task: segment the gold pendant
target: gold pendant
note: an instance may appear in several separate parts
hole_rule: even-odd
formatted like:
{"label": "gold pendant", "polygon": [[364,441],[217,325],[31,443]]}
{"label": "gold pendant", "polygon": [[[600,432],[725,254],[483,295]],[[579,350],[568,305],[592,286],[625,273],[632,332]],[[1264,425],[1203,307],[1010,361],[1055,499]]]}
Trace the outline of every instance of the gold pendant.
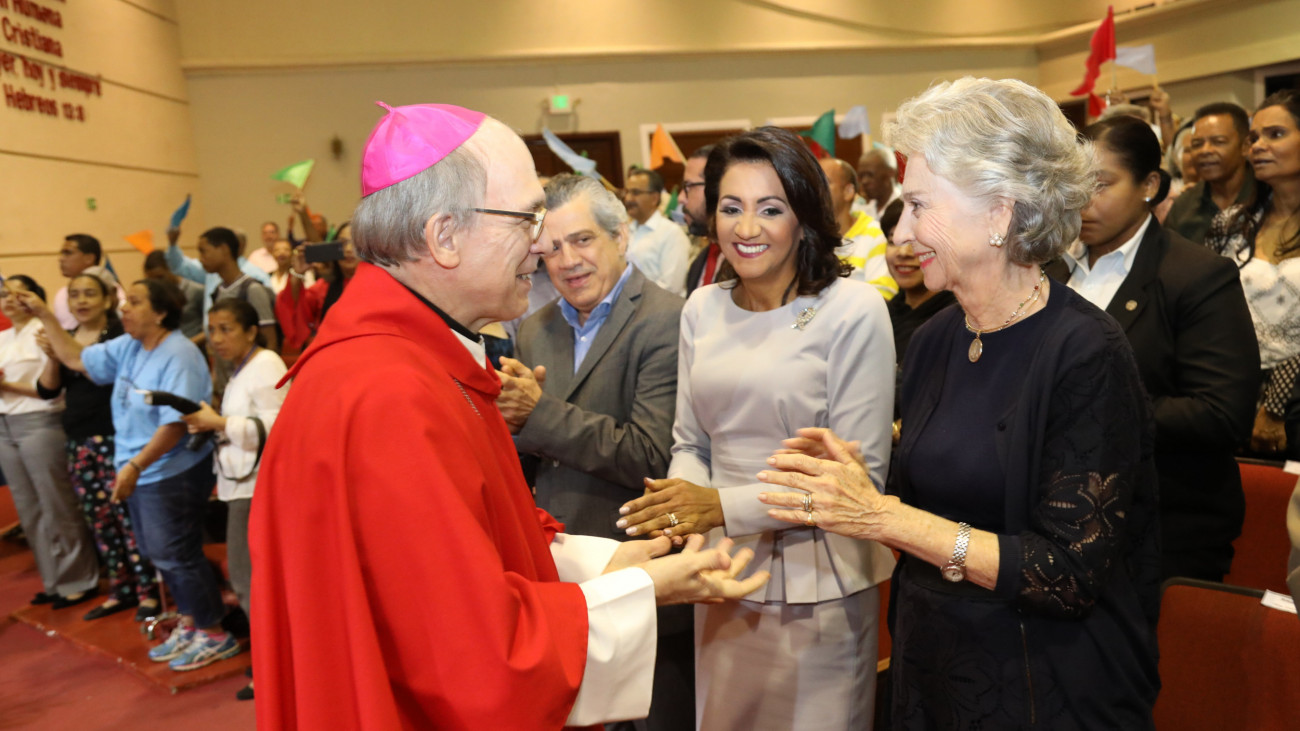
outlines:
{"label": "gold pendant", "polygon": [[982,343],[978,335],[977,335],[970,345],[968,352],[968,357],[970,362],[974,363],[978,361],[982,355],[983,349]]}

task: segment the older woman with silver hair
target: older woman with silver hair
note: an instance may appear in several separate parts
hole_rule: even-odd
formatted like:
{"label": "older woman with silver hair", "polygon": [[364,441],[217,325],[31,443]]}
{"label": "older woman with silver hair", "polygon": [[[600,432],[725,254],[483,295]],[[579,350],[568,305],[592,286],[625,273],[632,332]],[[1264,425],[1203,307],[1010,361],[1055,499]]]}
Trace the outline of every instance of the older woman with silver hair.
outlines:
{"label": "older woman with silver hair", "polygon": [[909,157],[903,189],[905,210],[894,237],[915,249],[928,289],[952,290],[958,302],[918,330],[911,343],[902,381],[902,433],[887,494],[878,493],[855,446],[824,430],[804,430],[773,458],[760,480],[801,491],[763,494],[773,517],[891,546],[903,553],[893,587],[893,721],[896,728],[1152,728],[1152,707],[1159,687],[1154,628],[1158,610],[1157,518],[1149,407],[1130,347],[1115,321],[1065,286],[1053,286],[1040,269],[1075,239],[1095,182],[1091,154],[1050,98],[1022,82],[966,78],[936,86],[899,108],[892,139]]}

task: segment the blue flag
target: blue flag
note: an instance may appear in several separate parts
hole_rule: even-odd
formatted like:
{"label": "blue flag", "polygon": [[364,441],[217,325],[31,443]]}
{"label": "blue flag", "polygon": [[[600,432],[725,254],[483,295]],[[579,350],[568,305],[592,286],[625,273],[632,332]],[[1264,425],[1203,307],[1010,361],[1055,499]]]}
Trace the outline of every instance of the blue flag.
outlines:
{"label": "blue flag", "polygon": [[170,224],[170,228],[178,228],[187,215],[191,204],[191,196],[187,194],[185,201],[178,207],[171,217]]}

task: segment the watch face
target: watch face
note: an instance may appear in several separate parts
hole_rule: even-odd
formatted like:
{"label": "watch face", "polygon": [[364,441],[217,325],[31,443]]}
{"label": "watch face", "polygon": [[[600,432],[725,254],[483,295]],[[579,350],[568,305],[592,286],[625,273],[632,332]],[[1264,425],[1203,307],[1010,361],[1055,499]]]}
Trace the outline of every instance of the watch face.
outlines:
{"label": "watch face", "polygon": [[953,566],[947,566],[941,569],[942,576],[947,580],[951,582],[961,582],[964,578],[964,571],[960,568]]}

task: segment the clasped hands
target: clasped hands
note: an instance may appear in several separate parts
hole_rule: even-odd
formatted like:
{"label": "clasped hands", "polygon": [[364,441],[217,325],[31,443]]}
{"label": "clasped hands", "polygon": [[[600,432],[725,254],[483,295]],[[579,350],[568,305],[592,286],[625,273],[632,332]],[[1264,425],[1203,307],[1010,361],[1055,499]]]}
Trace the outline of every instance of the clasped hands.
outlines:
{"label": "clasped hands", "polygon": [[686,540],[680,553],[667,556],[673,545],[669,538],[663,537],[645,541],[631,541],[620,544],[603,573],[608,573],[625,568],[640,567],[653,579],[657,605],[692,603],[712,604],[742,598],[762,587],[771,578],[768,571],[760,571],[742,580],[736,579],[754,557],[751,549],[742,549],[733,555],[731,539],[723,539],[715,549],[701,551],[705,538],[700,535],[692,535]]}
{"label": "clasped hands", "polygon": [[[846,442],[826,428],[806,428],[798,431],[798,436],[786,440],[767,462],[774,468],[757,474],[758,481],[797,491],[762,493],[759,500],[775,508],[768,511],[770,517],[789,523],[804,526],[813,525],[837,533],[864,538],[879,524],[881,515],[892,498],[882,495],[871,481],[867,464],[859,451],[857,442]],[[645,479],[646,492],[642,497],[627,503],[620,509],[621,519],[615,524],[633,536],[668,537],[680,545],[683,536],[705,532],[726,524],[717,490],[697,485],[682,479],[670,478],[662,480]]]}

